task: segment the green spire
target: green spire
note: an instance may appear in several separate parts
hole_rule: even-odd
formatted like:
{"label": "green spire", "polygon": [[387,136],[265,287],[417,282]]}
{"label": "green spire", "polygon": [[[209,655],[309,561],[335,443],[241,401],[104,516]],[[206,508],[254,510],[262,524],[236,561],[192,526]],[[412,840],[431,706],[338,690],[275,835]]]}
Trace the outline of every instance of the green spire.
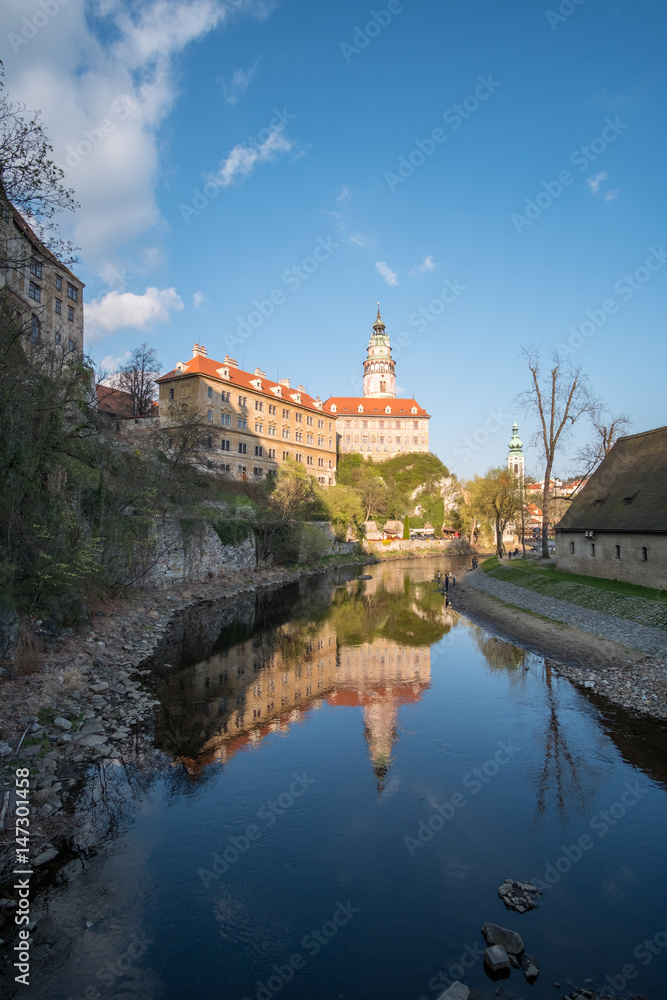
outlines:
{"label": "green spire", "polygon": [[523,444],[518,434],[518,424],[515,422],[512,429],[512,437],[509,443],[509,450],[511,455],[522,454]]}

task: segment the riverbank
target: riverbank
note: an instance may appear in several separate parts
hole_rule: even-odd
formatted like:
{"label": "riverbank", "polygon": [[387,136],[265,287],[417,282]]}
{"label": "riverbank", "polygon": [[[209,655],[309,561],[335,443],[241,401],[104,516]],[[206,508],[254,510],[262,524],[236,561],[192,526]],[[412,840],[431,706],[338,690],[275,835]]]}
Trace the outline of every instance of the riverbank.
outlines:
{"label": "riverbank", "polygon": [[517,588],[494,581],[494,594],[486,593],[478,587],[484,584],[484,572],[480,569],[459,577],[456,588],[449,593],[452,606],[474,622],[490,629],[497,635],[554,661],[560,673],[589,694],[600,697],[625,709],[667,721],[667,661],[663,658],[615,641],[513,604]]}
{"label": "riverbank", "polygon": [[68,839],[78,821],[76,811],[68,810],[67,802],[78,794],[92,766],[106,760],[122,765],[151,749],[152,715],[156,701],[143,680],[150,671],[142,668],[178,615],[186,609],[210,602],[222,602],[265,589],[277,588],[339,568],[364,565],[378,561],[365,554],[334,557],[312,567],[262,569],[229,575],[223,580],[166,590],[133,592],[90,609],[90,628],[78,635],[69,629],[49,635],[36,620],[22,622],[23,639],[10,674],[6,664],[0,682],[0,884],[12,859],[13,825],[13,793],[16,768],[30,768],[31,806],[31,856],[36,869],[58,857],[58,844]]}

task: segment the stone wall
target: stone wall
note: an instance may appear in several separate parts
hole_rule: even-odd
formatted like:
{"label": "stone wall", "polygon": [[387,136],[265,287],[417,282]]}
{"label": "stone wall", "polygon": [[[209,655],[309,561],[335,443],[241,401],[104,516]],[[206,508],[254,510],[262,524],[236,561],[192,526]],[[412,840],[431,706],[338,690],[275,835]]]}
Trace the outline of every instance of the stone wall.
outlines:
{"label": "stone wall", "polygon": [[121,575],[127,584],[144,589],[159,589],[181,584],[209,581],[233,573],[252,570],[256,567],[256,552],[254,534],[235,544],[223,545],[218,535],[211,525],[204,521],[173,518],[155,519],[152,528],[152,536],[147,544],[134,551],[131,557],[124,557]]}
{"label": "stone wall", "polygon": [[321,530],[328,540],[329,544],[325,555],[340,554],[351,554],[357,552],[358,548],[358,543],[352,540],[340,541],[336,538],[335,530],[332,523],[324,521],[310,521],[308,523]]}
{"label": "stone wall", "polygon": [[470,551],[468,543],[465,539],[415,539],[406,540],[378,541],[363,540],[363,551],[376,555],[394,552],[404,552],[407,556],[414,554],[432,553],[433,555],[466,553]]}
{"label": "stone wall", "polygon": [[[586,538],[582,532],[556,531],[556,569],[565,572],[622,581],[655,589],[667,589],[667,535],[601,532],[594,538]],[[642,549],[646,549],[646,558],[644,559]]]}

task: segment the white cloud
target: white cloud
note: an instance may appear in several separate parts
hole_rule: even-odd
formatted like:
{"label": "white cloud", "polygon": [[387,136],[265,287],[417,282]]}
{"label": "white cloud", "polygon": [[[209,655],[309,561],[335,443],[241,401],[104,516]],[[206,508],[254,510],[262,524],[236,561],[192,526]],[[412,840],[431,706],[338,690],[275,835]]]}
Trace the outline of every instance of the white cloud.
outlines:
{"label": "white cloud", "polygon": [[436,265],[433,256],[430,255],[425,257],[421,264],[412,267],[409,274],[413,276],[420,272],[430,272],[436,269]]}
{"label": "white cloud", "polygon": [[351,199],[351,193],[347,187],[343,187],[337,197],[337,201],[342,202],[349,202]]}
{"label": "white cloud", "polygon": [[193,296],[193,309],[199,309],[201,306],[209,304],[209,299],[203,291],[196,291]]}
{"label": "white cloud", "polygon": [[239,69],[235,70],[228,83],[222,75],[215,80],[221,87],[225,105],[236,106],[246,93],[256,73],[260,60],[258,56],[254,63],[246,70]]}
{"label": "white cloud", "polygon": [[609,191],[604,195],[604,200],[607,202],[614,200],[619,196],[621,189],[617,188]]}
{"label": "white cloud", "polygon": [[586,182],[593,194],[597,194],[599,190],[601,183],[608,178],[607,173],[602,172],[595,175],[596,177],[588,178]]}
{"label": "white cloud", "polygon": [[361,246],[365,245],[366,241],[366,237],[361,233],[354,233],[349,236],[349,242],[356,246]]}
{"label": "white cloud", "polygon": [[[117,372],[121,365],[125,364],[130,358],[131,352],[128,350],[118,357],[111,354],[103,357],[96,369],[98,373],[110,372],[109,373]],[[112,375],[108,375],[100,380],[102,384],[113,385],[114,381]]]}
{"label": "white cloud", "polygon": [[399,283],[397,273],[393,271],[385,261],[378,261],[376,264],[376,270],[385,280],[390,286],[397,286]]}
{"label": "white cloud", "polygon": [[62,228],[81,250],[87,266],[97,271],[116,264],[120,252],[141,259],[143,239],[164,227],[156,196],[159,180],[159,130],[179,95],[172,61],[189,45],[200,40],[221,25],[247,14],[261,19],[268,16],[276,4],[267,0],[146,0],[140,4],[127,0],[101,0],[96,4],[78,0],[59,5],[46,26],[28,40],[21,34],[26,16],[25,0],[4,0],[3,26],[9,40],[3,57],[11,98],[25,101],[29,110],[39,108],[54,150],[54,159],[64,166],[66,183],[73,187],[81,208],[74,217],[63,216]]}
{"label": "white cloud", "polygon": [[267,139],[259,145],[241,144],[234,147],[223,162],[215,179],[222,187],[226,187],[238,179],[244,179],[251,174],[258,163],[273,162],[280,154],[290,152],[295,146],[294,142],[286,138],[284,134],[284,124],[281,123],[271,129]]}
{"label": "white cloud", "polygon": [[85,330],[87,342],[95,342],[120,329],[130,327],[140,330],[146,330],[161,322],[168,322],[173,311],[180,311],[185,307],[174,287],[160,290],[155,287],[148,287],[143,295],[127,292],[112,291],[85,305]]}

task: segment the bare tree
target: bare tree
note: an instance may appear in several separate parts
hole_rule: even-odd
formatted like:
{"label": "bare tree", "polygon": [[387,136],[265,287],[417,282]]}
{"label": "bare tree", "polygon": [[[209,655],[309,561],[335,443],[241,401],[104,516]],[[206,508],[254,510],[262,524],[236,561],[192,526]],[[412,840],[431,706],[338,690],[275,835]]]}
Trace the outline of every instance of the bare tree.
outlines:
{"label": "bare tree", "polygon": [[[64,171],[52,159],[52,149],[40,120],[40,112],[27,113],[27,105],[9,99],[3,84],[4,68],[0,60],[0,196],[8,199],[11,204],[29,223],[40,245],[66,265],[76,261],[75,248],[59,234],[54,218],[62,210],[75,210],[78,206],[73,197],[73,190],[64,185]],[[36,248],[31,239],[12,238],[4,240],[0,250],[0,266],[9,267],[22,266],[35,255]]]}
{"label": "bare tree", "polygon": [[592,427],[592,440],[580,450],[576,457],[581,468],[586,470],[580,477],[580,485],[571,495],[570,499],[580,491],[583,482],[590,477],[602,461],[609,453],[618,439],[625,435],[631,424],[631,420],[625,413],[616,416],[600,404],[591,411],[590,416]]}
{"label": "bare tree", "polygon": [[531,378],[531,388],[520,394],[518,400],[525,412],[530,416],[538,419],[538,430],[535,435],[535,444],[539,445],[543,453],[545,463],[543,501],[542,558],[549,559],[548,539],[549,509],[552,471],[557,452],[573,426],[583,415],[593,413],[599,404],[591,395],[582,367],[573,367],[554,350],[548,371],[543,370],[539,348],[523,349]]}
{"label": "bare tree", "polygon": [[153,411],[153,404],[158,395],[158,387],[156,381],[160,374],[160,364],[155,350],[144,343],[139,347],[134,349],[127,363],[120,368],[113,381],[114,387],[128,393],[131,397],[133,415],[141,417],[151,415]]}

